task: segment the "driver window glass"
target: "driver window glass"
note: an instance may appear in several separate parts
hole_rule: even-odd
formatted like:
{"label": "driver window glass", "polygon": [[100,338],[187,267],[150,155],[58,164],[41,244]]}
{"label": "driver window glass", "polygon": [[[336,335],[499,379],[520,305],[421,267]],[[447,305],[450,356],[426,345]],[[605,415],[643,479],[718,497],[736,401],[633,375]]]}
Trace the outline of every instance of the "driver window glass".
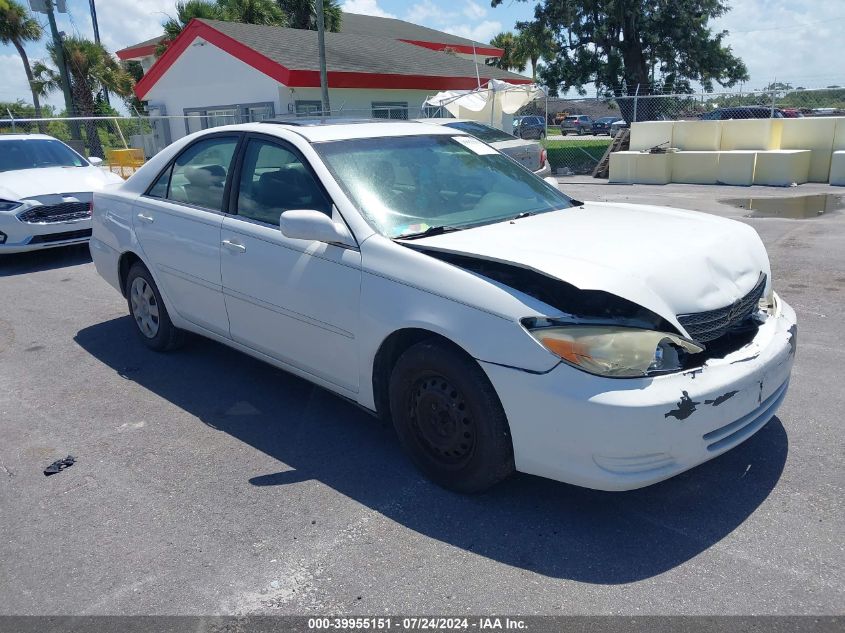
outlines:
{"label": "driver window glass", "polygon": [[279,145],[259,140],[250,140],[244,155],[239,185],[237,209],[238,215],[269,224],[277,225],[282,212],[292,209],[313,209],[331,215],[331,205],[309,168],[292,152]]}
{"label": "driver window glass", "polygon": [[238,141],[236,137],[216,137],[197,142],[192,145],[177,158],[173,166],[167,198],[175,202],[186,203],[215,211],[222,211],[225,184],[227,176]]}
{"label": "driver window glass", "polygon": [[163,172],[149,190],[146,195],[158,198],[166,198],[170,178],[170,174],[172,170],[172,164]]}

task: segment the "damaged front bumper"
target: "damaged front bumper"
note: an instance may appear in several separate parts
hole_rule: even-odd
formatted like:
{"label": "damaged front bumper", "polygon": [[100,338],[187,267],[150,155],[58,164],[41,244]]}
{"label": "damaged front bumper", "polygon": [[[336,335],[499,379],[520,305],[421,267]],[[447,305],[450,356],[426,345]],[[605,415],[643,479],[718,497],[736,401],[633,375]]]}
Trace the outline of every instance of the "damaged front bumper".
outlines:
{"label": "damaged front bumper", "polygon": [[721,359],[712,359],[694,370],[659,377],[638,379],[612,379],[590,375],[562,363],[547,373],[536,374],[485,362],[480,362],[499,395],[509,420],[517,470],[589,488],[605,490],[630,490],[662,481],[726,452],[760,430],[775,414],[786,394],[797,342],[797,327],[794,309],[777,297],[775,311],[761,325],[751,343]]}

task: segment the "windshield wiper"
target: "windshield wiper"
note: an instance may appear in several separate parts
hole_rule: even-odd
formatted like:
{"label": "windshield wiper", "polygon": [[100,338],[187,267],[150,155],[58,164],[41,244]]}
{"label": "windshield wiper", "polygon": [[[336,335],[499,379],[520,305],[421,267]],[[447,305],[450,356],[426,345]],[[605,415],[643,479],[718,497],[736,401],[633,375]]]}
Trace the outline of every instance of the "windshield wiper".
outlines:
{"label": "windshield wiper", "polygon": [[440,225],[436,226],[432,226],[420,232],[403,234],[395,238],[403,240],[410,239],[417,239],[462,230],[460,227]]}

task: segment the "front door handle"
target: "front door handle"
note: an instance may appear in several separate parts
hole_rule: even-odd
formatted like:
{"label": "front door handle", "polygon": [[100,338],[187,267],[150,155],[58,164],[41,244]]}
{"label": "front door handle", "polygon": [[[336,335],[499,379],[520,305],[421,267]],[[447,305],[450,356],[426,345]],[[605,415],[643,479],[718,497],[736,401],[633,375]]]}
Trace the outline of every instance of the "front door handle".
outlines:
{"label": "front door handle", "polygon": [[222,240],[222,246],[227,249],[235,253],[243,253],[246,251],[246,247],[242,244],[228,240]]}
{"label": "front door handle", "polygon": [[155,220],[155,218],[151,216],[147,215],[143,213],[137,213],[137,218],[142,221],[149,224],[153,223]]}

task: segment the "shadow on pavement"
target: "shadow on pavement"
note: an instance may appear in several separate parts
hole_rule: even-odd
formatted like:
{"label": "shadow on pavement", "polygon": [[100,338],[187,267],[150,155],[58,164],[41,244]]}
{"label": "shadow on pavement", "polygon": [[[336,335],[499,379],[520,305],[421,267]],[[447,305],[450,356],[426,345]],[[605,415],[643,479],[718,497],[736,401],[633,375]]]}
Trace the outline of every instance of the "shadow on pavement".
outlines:
{"label": "shadow on pavement", "polygon": [[82,244],[65,247],[60,247],[15,254],[0,254],[0,277],[18,275],[89,263],[92,261],[88,245]]}
{"label": "shadow on pavement", "polygon": [[[76,343],[121,375],[194,415],[209,426],[225,432],[283,463],[278,472],[258,473],[242,486],[262,486],[270,495],[280,487],[313,478],[421,534],[500,562],[549,576],[603,584],[627,583],[655,576],[688,561],[732,532],[764,501],[779,480],[788,452],[788,439],[780,420],[775,418],[743,445],[712,461],[661,484],[628,493],[598,492],[525,475],[516,476],[482,496],[463,496],[447,492],[424,480],[403,456],[391,430],[360,409],[300,379],[216,343],[196,337],[181,351],[163,356],[147,350],[137,338],[128,316],[88,327],[77,334]],[[248,409],[251,415],[237,415],[238,410]]]}

